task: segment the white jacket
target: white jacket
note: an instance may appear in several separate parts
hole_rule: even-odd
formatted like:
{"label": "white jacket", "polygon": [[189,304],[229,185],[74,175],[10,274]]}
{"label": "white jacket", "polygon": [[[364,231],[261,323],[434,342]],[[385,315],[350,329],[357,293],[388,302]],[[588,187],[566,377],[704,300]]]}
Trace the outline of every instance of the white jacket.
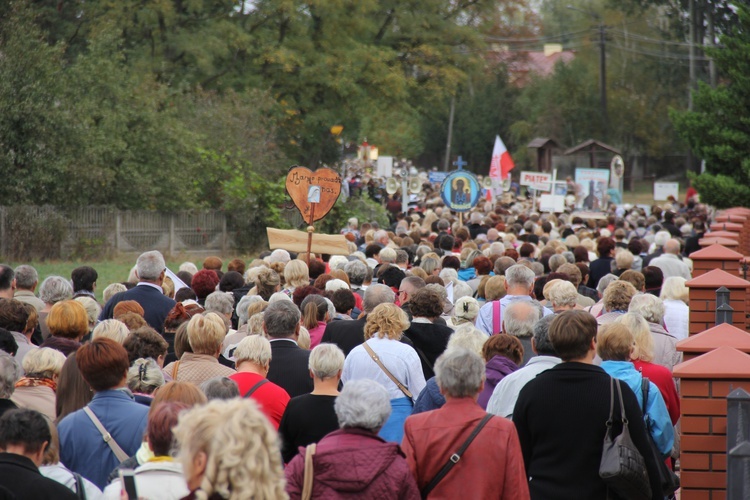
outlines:
{"label": "white jacket", "polygon": [[[181,463],[170,461],[162,462],[148,462],[135,469],[135,479],[138,498],[146,500],[178,500],[188,495],[189,491],[184,478]],[[105,488],[103,498],[109,500],[120,500],[122,487],[119,477]]]}

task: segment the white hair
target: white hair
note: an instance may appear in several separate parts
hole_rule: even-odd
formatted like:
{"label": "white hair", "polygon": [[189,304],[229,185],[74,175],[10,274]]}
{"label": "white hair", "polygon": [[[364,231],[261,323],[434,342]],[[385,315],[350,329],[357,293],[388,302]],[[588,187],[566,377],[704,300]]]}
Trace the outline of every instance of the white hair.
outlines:
{"label": "white hair", "polygon": [[122,322],[115,319],[108,319],[99,323],[94,329],[92,333],[92,340],[99,338],[108,338],[122,345],[129,334],[129,328]]}
{"label": "white hair", "polygon": [[602,277],[599,281],[596,288],[599,294],[603,296],[604,292],[609,284],[619,279],[616,275],[609,273]]}
{"label": "white hair", "polygon": [[451,268],[444,268],[440,271],[439,276],[447,286],[447,282],[454,282],[454,287],[458,280],[458,275],[456,270]]}
{"label": "white hair", "polygon": [[178,271],[182,271],[187,272],[193,275],[198,272],[198,269],[196,265],[192,262],[186,261],[179,265]]}
{"label": "white hair", "polygon": [[349,290],[350,288],[348,284],[344,281],[340,279],[333,279],[326,282],[325,289],[327,291],[334,292],[343,289]]}
{"label": "white hair", "polygon": [[636,294],[631,300],[628,311],[639,314],[650,323],[662,324],[665,311],[663,301],[659,298],[651,294]]}
{"label": "white hair", "polygon": [[214,312],[226,315],[231,314],[234,309],[234,295],[230,292],[215,291],[208,295],[205,300],[205,312]]}
{"label": "white hair", "polygon": [[465,297],[473,297],[473,291],[471,286],[462,281],[457,281],[459,282],[454,283],[453,294],[453,299],[454,303],[459,299]]}
{"label": "white hair", "polygon": [[476,353],[477,355],[481,355],[483,346],[488,338],[488,336],[471,324],[464,324],[457,328],[453,334],[449,338],[446,350],[463,349]]}
{"label": "white hair", "polygon": [[685,285],[686,281],[684,278],[676,276],[665,278],[661,289],[660,296],[661,300],[679,300],[688,304],[689,290]]}
{"label": "white hair", "polygon": [[42,283],[39,290],[39,298],[47,304],[55,304],[58,302],[71,299],[73,295],[73,287],[69,280],[60,276],[55,276],[53,275],[46,278]]}
{"label": "white hair", "polygon": [[166,268],[166,264],[163,256],[158,250],[151,251],[142,253],[138,258],[136,262],[136,268],[139,280],[148,280],[150,281],[157,280],[161,274]]}
{"label": "white hair", "polygon": [[382,263],[395,263],[397,255],[395,250],[391,248],[387,247],[380,250],[379,257]]}
{"label": "white hair", "polygon": [[550,302],[556,306],[573,306],[576,304],[578,297],[578,293],[574,285],[567,281],[561,280],[551,287],[547,295]]}
{"label": "white hair", "polygon": [[21,375],[20,370],[13,357],[3,351],[0,351],[0,399],[10,399],[15,389],[15,385]]}
{"label": "white hair", "polygon": [[39,378],[47,378],[52,379],[54,375],[59,375],[66,358],[61,352],[55,349],[47,348],[38,348],[30,351],[24,356],[22,366],[27,376],[36,376]]}
{"label": "white hair", "polygon": [[276,292],[270,296],[269,299],[269,304],[272,304],[276,302],[282,301],[286,301],[293,302],[292,298],[285,293],[283,292]]}
{"label": "white hair", "polygon": [[477,353],[464,349],[452,349],[444,352],[437,360],[435,364],[435,375],[437,384],[443,393],[455,398],[476,396],[485,377],[485,364],[482,359]]}
{"label": "white hair", "polygon": [[344,270],[346,265],[349,261],[345,256],[339,255],[332,255],[329,260],[329,266],[330,270],[335,270],[337,269]]}
{"label": "white hair", "polygon": [[267,366],[270,362],[272,358],[271,346],[269,340],[260,335],[249,335],[241,340],[234,351],[234,356],[237,365],[244,361],[248,361],[261,366]]}
{"label": "white hair", "polygon": [[288,251],[281,249],[276,249],[266,258],[268,263],[273,263],[278,262],[287,263],[292,259]]}
{"label": "white hair", "polygon": [[308,367],[315,377],[322,380],[330,379],[336,376],[343,368],[345,356],[342,350],[336,344],[321,343],[312,350],[309,358]]}
{"label": "white hair", "polygon": [[535,272],[523,265],[515,264],[506,269],[505,274],[507,283],[507,287],[522,285],[530,288],[533,284],[535,279]]}
{"label": "white hair", "polygon": [[341,428],[361,428],[376,432],[380,430],[391,415],[391,406],[388,392],[383,386],[370,379],[360,379],[348,382],[343,388],[340,394],[335,400],[334,407]]}
{"label": "white hair", "polygon": [[539,308],[530,302],[524,301],[517,301],[508,305],[505,309],[503,319],[503,331],[508,334],[518,337],[531,337],[533,334],[533,327],[541,316]]}
{"label": "white hair", "polygon": [[134,361],[132,366],[129,368],[127,376],[127,384],[129,389],[134,392],[138,392],[147,394],[151,394],[165,383],[165,379],[163,374],[156,361],[151,358],[139,358]]}
{"label": "white hair", "polygon": [[86,311],[88,318],[89,324],[90,326],[96,324],[97,321],[102,309],[98,302],[94,299],[89,296],[80,296],[73,299],[82,305]]}
{"label": "white hair", "polygon": [[103,299],[105,303],[108,302],[111,297],[118,293],[122,292],[127,291],[127,287],[121,283],[117,282],[109,285],[104,289],[103,294]]}

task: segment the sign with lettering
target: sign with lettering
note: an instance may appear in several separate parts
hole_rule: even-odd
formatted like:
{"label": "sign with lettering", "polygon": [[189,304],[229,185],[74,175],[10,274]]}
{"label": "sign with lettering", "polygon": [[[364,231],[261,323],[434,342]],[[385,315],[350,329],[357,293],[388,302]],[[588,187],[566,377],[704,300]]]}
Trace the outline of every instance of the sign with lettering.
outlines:
{"label": "sign with lettering", "polygon": [[526,171],[521,171],[520,185],[529,187],[536,190],[546,192],[551,191],[552,175],[551,173],[534,172]]}
{"label": "sign with lettering", "polygon": [[305,221],[310,224],[323,218],[333,207],[341,192],[341,178],[339,174],[330,168],[322,168],[312,171],[305,167],[294,166],[289,170],[286,180],[286,190]]}

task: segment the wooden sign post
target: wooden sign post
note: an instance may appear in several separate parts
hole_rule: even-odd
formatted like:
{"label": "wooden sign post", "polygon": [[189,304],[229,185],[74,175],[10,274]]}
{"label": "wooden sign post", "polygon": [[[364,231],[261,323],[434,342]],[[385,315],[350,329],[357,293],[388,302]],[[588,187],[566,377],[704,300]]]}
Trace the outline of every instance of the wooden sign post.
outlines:
{"label": "wooden sign post", "polygon": [[286,190],[299,210],[303,218],[308,224],[307,263],[309,267],[314,229],[314,222],[325,217],[333,207],[341,192],[341,176],[330,168],[323,168],[312,171],[305,167],[294,166],[289,170],[286,180]]}

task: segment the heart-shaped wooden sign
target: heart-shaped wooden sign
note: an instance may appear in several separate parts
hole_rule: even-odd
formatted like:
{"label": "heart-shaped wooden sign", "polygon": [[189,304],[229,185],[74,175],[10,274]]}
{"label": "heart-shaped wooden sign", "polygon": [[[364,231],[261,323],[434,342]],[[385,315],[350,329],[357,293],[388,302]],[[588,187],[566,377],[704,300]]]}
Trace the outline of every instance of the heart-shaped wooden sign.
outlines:
{"label": "heart-shaped wooden sign", "polygon": [[339,174],[330,168],[322,168],[312,171],[306,167],[294,166],[289,170],[286,180],[286,190],[306,222],[310,224],[323,218],[333,207],[341,192],[341,178]]}

